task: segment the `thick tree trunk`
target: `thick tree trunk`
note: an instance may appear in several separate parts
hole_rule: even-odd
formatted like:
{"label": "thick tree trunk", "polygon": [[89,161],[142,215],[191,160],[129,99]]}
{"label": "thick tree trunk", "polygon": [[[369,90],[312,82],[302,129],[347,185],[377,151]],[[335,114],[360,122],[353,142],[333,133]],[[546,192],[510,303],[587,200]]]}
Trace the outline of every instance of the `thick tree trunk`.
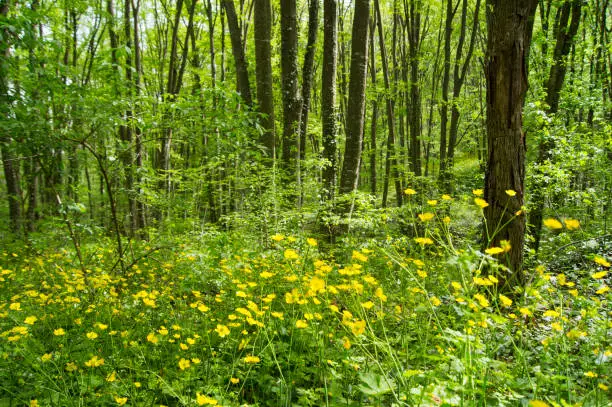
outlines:
{"label": "thick tree trunk", "polygon": [[314,58],[315,54],[318,29],[319,0],[310,0],[308,30],[308,36],[306,52],[304,56],[302,75],[302,101],[301,116],[299,134],[300,139],[299,144],[300,149],[299,154],[300,159],[304,160],[306,156],[306,137],[308,122],[308,117],[310,108],[311,92],[313,77]]}
{"label": "thick tree trunk", "polygon": [[365,96],[367,65],[369,9],[370,5],[369,0],[356,0],[355,5],[352,32],[350,78],[348,104],[347,108],[346,141],[340,184],[340,194],[346,194],[355,191],[358,185],[364,122]]}
{"label": "thick tree trunk", "polygon": [[300,149],[299,145],[299,126],[301,110],[301,102],[299,96],[297,55],[298,49],[297,20],[297,9],[296,0],[281,0],[280,4],[281,24],[281,57],[282,89],[283,111],[283,125],[282,158],[284,167],[290,171],[295,168],[299,154]]}
{"label": "thick tree trunk", "polygon": [[337,118],[336,109],[336,85],[338,54],[338,19],[337,0],[324,0],[324,33],[321,99],[322,139],[323,151],[323,156],[326,161],[322,174],[323,180],[324,195],[327,200],[333,201],[337,182],[337,155],[336,122]]}
{"label": "thick tree trunk", "polygon": [[255,0],[254,23],[256,71],[257,98],[260,112],[264,115],[262,121],[264,132],[260,140],[264,147],[266,147],[268,159],[267,164],[271,165],[275,157],[276,146],[274,104],[273,91],[273,80],[271,60],[271,28],[272,20],[270,0]]}
{"label": "thick tree trunk", "polygon": [[223,5],[226,12],[228,25],[235,65],[237,82],[236,86],[237,90],[241,95],[246,105],[250,107],[252,106],[252,100],[248,72],[248,66],[245,57],[242,37],[235,9],[233,0],[223,0]]}
{"label": "thick tree trunk", "polygon": [[[485,199],[489,205],[483,209],[486,221],[485,246],[499,246],[502,240],[508,241],[512,247],[503,260],[520,283],[525,282],[522,268],[525,233],[525,215],[522,211],[524,200],[525,154],[526,149],[525,138],[522,128],[522,110],[525,93],[528,87],[526,65],[526,58],[531,40],[530,20],[534,18],[538,0],[519,0],[512,2],[504,0],[487,0],[487,22],[488,32],[486,74],[487,78],[487,116],[488,160],[485,178]],[[505,190],[514,190],[517,194],[512,197],[507,194]]]}

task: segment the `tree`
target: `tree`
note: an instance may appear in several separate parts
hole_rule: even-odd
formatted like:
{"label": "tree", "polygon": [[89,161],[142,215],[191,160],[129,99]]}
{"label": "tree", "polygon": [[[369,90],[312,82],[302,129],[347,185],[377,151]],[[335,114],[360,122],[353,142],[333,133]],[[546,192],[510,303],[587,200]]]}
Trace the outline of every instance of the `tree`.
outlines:
{"label": "tree", "polygon": [[347,111],[346,136],[345,150],[340,182],[340,194],[347,194],[356,190],[358,185],[364,123],[366,77],[367,69],[368,39],[369,9],[370,5],[369,0],[356,0],[355,3],[352,32],[350,75],[349,91]]}
{"label": "tree", "polygon": [[299,127],[301,111],[301,103],[299,95],[297,55],[298,47],[297,18],[297,7],[296,0],[281,0],[280,4],[281,24],[281,60],[283,115],[283,125],[282,158],[285,168],[289,169],[296,164],[300,149],[299,144]]}
{"label": "tree", "polygon": [[240,28],[238,22],[233,0],[223,0],[223,5],[225,9],[227,17],[233,55],[235,64],[236,74],[236,89],[241,95],[246,105],[250,107],[252,106],[252,101],[250,85],[248,73],[248,65],[244,53],[244,47]]}
{"label": "tree", "polygon": [[323,170],[323,182],[324,196],[329,200],[333,200],[335,192],[337,180],[337,157],[336,122],[337,121],[336,106],[336,85],[338,54],[338,19],[337,0],[324,0],[324,33],[323,56],[322,78],[321,87],[321,112],[323,156],[326,161]]}
{"label": "tree", "polygon": [[264,131],[260,142],[266,147],[268,157],[274,160],[276,143],[275,130],[274,101],[273,96],[273,84],[271,58],[271,19],[272,21],[271,9],[269,0],[255,0],[254,23],[255,48],[256,66],[256,76],[257,98],[260,112],[263,114],[262,125]]}
{"label": "tree", "polygon": [[[532,37],[532,23],[537,5],[537,0],[519,0],[511,2],[504,0],[487,0],[487,30],[488,34],[486,71],[487,83],[487,119],[486,123],[488,146],[488,159],[485,177],[485,186],[484,197],[488,204],[484,211],[486,221],[485,242],[487,246],[500,246],[503,240],[508,241],[511,247],[505,262],[519,282],[524,282],[524,276],[522,272],[523,250],[525,235],[525,215],[523,211],[526,143],[522,127],[522,113],[523,103],[528,84],[528,73],[526,69],[526,60]],[[509,190],[515,191],[516,195],[507,194]]]}
{"label": "tree", "polygon": [[[560,95],[567,69],[567,59],[580,23],[582,2],[578,0],[569,0],[564,2],[557,12],[554,28],[555,42],[552,65],[545,85],[546,93],[547,113],[554,114],[558,111]],[[535,185],[532,201],[533,207],[529,216],[529,224],[532,225],[533,247],[538,252],[540,242],[544,210],[546,205],[546,199],[543,185]],[[537,164],[541,165],[552,158],[551,154],[555,146],[552,137],[539,142]]]}

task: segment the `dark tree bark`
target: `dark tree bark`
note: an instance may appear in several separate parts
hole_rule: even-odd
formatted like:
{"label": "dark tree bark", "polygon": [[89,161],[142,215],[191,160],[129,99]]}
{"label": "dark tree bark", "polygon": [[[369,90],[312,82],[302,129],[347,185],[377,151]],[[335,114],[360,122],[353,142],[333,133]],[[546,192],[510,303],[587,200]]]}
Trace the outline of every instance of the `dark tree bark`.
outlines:
{"label": "dark tree bark", "polygon": [[[555,44],[553,55],[553,61],[545,88],[547,93],[546,100],[548,106],[547,113],[554,114],[558,111],[560,95],[563,85],[567,68],[567,57],[570,51],[579,26],[582,2],[578,0],[568,0],[558,9],[554,28]],[[545,185],[535,185],[532,197],[532,210],[529,216],[529,222],[534,240],[533,247],[537,252],[540,244],[543,218],[546,201],[544,190]],[[549,138],[539,143],[538,157],[536,163],[541,165],[552,158],[551,154],[555,147],[553,140]]]}
{"label": "dark tree bark", "polygon": [[421,167],[421,127],[422,115],[421,111],[422,107],[420,86],[419,81],[419,65],[421,41],[421,4],[419,0],[410,0],[409,8],[405,11],[408,24],[409,53],[410,75],[410,108],[407,117],[411,140],[410,151],[411,164],[413,173],[417,176],[421,176],[422,172]]}
{"label": "dark tree bark", "polygon": [[274,104],[273,91],[273,81],[271,59],[271,28],[272,20],[270,0],[255,0],[254,23],[256,70],[257,97],[260,112],[264,115],[262,121],[264,132],[260,140],[267,150],[267,156],[271,159],[266,162],[271,165],[275,157],[276,146]]}
{"label": "dark tree bark", "polygon": [[235,9],[233,0],[223,0],[223,5],[226,12],[228,27],[230,32],[230,36],[236,71],[237,90],[241,95],[246,105],[250,107],[252,106],[252,100],[248,72],[248,66],[245,58],[244,51],[243,41]]}
{"label": "dark tree bark", "polygon": [[[376,196],[377,192],[377,127],[378,105],[378,94],[372,99],[372,108],[370,128],[370,152],[370,190],[372,194]],[[376,75],[375,46],[374,36],[376,23],[374,18],[370,18],[370,38],[369,57],[371,81],[371,87],[376,90]]]}
{"label": "dark tree bark", "polygon": [[337,155],[336,122],[337,118],[336,109],[336,85],[338,54],[338,19],[337,0],[324,0],[324,31],[323,60],[321,92],[321,111],[323,156],[326,161],[322,175],[323,181],[324,195],[328,200],[333,201],[337,182]]}
{"label": "dark tree bark", "polygon": [[308,33],[307,46],[303,64],[302,77],[302,101],[301,116],[299,134],[299,158],[304,161],[306,154],[306,137],[308,122],[308,118],[310,107],[312,83],[313,81],[313,71],[317,37],[318,31],[319,0],[310,0],[309,10]]}
{"label": "dark tree bark", "polygon": [[453,0],[446,0],[446,14],[444,36],[444,64],[442,84],[442,98],[440,112],[440,153],[439,174],[441,182],[446,176],[447,158],[446,159],[447,149],[447,141],[448,113],[450,72],[451,64],[451,40],[453,28],[452,25],[455,11],[453,9]]}
{"label": "dark tree bark", "polygon": [[[521,209],[524,201],[525,153],[526,149],[525,136],[522,129],[522,110],[524,98],[528,85],[528,73],[526,69],[526,58],[531,42],[531,21],[534,17],[538,0],[519,0],[511,2],[504,0],[487,0],[487,24],[488,32],[486,69],[487,85],[487,117],[488,159],[485,180],[484,198],[489,204],[484,210],[486,222],[485,246],[499,246],[502,240],[508,241],[512,248],[503,260],[513,273],[513,277],[520,283],[525,282],[522,268],[525,233],[525,216]],[[514,190],[516,194],[513,198],[506,194],[505,190]]]}
{"label": "dark tree bark", "polygon": [[299,96],[297,54],[298,48],[297,19],[296,0],[280,0],[281,27],[281,57],[282,89],[283,111],[283,127],[282,156],[283,164],[286,169],[291,170],[296,165],[299,158],[299,126],[301,110],[301,102]]}
{"label": "dark tree bark", "polygon": [[369,0],[356,0],[355,5],[352,32],[350,78],[347,112],[346,135],[346,144],[340,182],[340,194],[346,194],[355,191],[358,185],[364,122],[365,96],[367,65],[369,9],[370,5]]}
{"label": "dark tree bark", "polygon": [[398,207],[402,205],[402,197],[401,181],[398,176],[397,161],[395,154],[395,145],[396,141],[395,128],[394,108],[391,90],[389,70],[383,32],[382,21],[382,17],[378,0],[374,0],[381,56],[384,82],[386,94],[386,110],[388,126],[388,131],[387,148],[385,166],[385,180],[382,201],[382,206],[386,208],[390,178],[394,179],[397,203]]}

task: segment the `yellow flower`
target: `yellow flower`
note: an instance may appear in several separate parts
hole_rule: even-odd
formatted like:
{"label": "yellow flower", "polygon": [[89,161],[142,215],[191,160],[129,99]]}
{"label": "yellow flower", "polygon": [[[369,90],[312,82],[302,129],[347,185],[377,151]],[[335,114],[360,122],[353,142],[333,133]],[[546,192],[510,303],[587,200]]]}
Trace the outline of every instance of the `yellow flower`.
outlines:
{"label": "yellow flower", "polygon": [[533,315],[531,311],[527,308],[526,307],[523,307],[519,308],[519,311],[522,315],[527,316],[531,316]]}
{"label": "yellow flower", "polygon": [[511,249],[511,245],[509,241],[507,240],[501,240],[500,243],[500,245],[504,252],[509,252]]}
{"label": "yellow flower", "polygon": [[260,273],[260,277],[267,279],[273,277],[274,275],[273,273],[266,271]]}
{"label": "yellow flower", "polygon": [[414,241],[418,244],[422,245],[423,246],[433,244],[433,240],[431,238],[425,237],[417,237],[419,238],[414,238]]}
{"label": "yellow flower", "polygon": [[258,363],[262,360],[257,356],[251,355],[248,355],[243,359],[245,363],[249,364],[253,364]]}
{"label": "yellow flower", "polygon": [[351,344],[350,340],[346,337],[344,337],[343,340],[343,347],[347,350],[351,348]]}
{"label": "yellow flower", "polygon": [[286,249],[284,252],[284,258],[288,260],[295,260],[299,259],[299,255],[298,254],[295,250],[291,249]]}
{"label": "yellow flower", "polygon": [[218,401],[214,399],[208,397],[199,393],[196,393],[196,401],[199,406],[206,405],[218,405]]}
{"label": "yellow flower", "polygon": [[30,399],[29,407],[38,407],[39,405],[37,399],[32,399],[31,401]]}
{"label": "yellow flower", "polygon": [[311,290],[316,293],[321,291],[325,289],[326,284],[324,280],[320,278],[315,276],[310,280],[309,285],[310,290]]}
{"label": "yellow flower", "polygon": [[279,242],[283,240],[284,238],[284,236],[280,234],[276,234],[272,236],[271,239],[277,242]]}
{"label": "yellow flower", "polygon": [[300,319],[296,321],[295,326],[298,328],[303,329],[308,327],[308,323],[305,321]]}
{"label": "yellow flower", "polygon": [[443,194],[441,198],[442,198],[442,199],[447,201],[452,200],[452,197],[451,196],[447,194]]}
{"label": "yellow flower", "polygon": [[351,324],[351,329],[352,333],[356,336],[360,335],[365,332],[366,322],[365,320],[358,320]]}
{"label": "yellow flower", "polygon": [[191,362],[195,364],[200,364],[201,362],[202,361],[198,358],[191,358]]}
{"label": "yellow flower", "polygon": [[228,327],[224,325],[218,324],[214,331],[222,338],[230,334],[230,331]]}
{"label": "yellow flower", "polygon": [[203,303],[199,303],[197,309],[201,312],[206,312],[210,310],[210,308],[204,304]]}
{"label": "yellow flower", "polygon": [[358,251],[353,251],[352,254],[352,259],[357,260],[362,262],[366,262],[368,259],[368,257]]}
{"label": "yellow flower", "polygon": [[230,382],[233,384],[238,384],[240,381],[240,379],[232,377],[231,379],[230,377]]}
{"label": "yellow flower", "polygon": [[419,269],[418,271],[417,269],[417,274],[422,278],[426,278],[428,274],[424,271]]}
{"label": "yellow flower", "polygon": [[65,335],[65,330],[62,328],[57,328],[59,329],[55,329],[53,332],[55,336],[61,336]]}
{"label": "yellow flower", "polygon": [[430,300],[432,304],[432,305],[436,307],[441,305],[441,302],[439,298],[435,296],[432,296]]}
{"label": "yellow flower", "polygon": [[488,299],[483,295],[479,293],[474,295],[474,299],[476,299],[482,307],[487,307],[490,305]]}
{"label": "yellow flower", "polygon": [[86,334],[87,338],[92,340],[97,338],[98,336],[98,334],[97,333],[92,331],[93,332],[89,332]]}
{"label": "yellow flower", "polygon": [[35,316],[28,316],[27,318],[26,316],[24,323],[30,325],[32,325],[39,319]]}
{"label": "yellow flower", "polygon": [[507,190],[505,192],[508,196],[513,197],[516,195],[516,191],[515,191],[511,189]]}
{"label": "yellow flower", "polygon": [[600,279],[606,276],[607,275],[607,271],[602,271],[593,274],[590,276],[594,279]]}
{"label": "yellow flower", "polygon": [[599,295],[607,293],[610,289],[608,286],[604,285],[603,284],[596,292],[596,294],[600,294]]}
{"label": "yellow flower", "polygon": [[13,310],[17,311],[21,310],[21,304],[17,302],[15,303],[11,303],[9,307],[10,310]]}
{"label": "yellow flower", "polygon": [[181,349],[181,350],[185,351],[183,350],[188,350],[189,348],[186,344],[182,343],[180,343],[179,346]]}
{"label": "yellow flower", "polygon": [[604,267],[608,268],[612,265],[604,258],[599,256],[595,256],[594,258],[594,262]]}
{"label": "yellow flower", "polygon": [[430,212],[425,212],[427,213],[418,214],[419,219],[423,222],[426,222],[434,218],[435,215],[434,214]]}
{"label": "yellow flower", "polygon": [[178,365],[180,369],[181,370],[185,370],[189,368],[191,364],[190,360],[188,359],[181,358],[179,361]]}
{"label": "yellow flower", "polygon": [[479,198],[474,198],[474,203],[482,209],[483,209],[490,205],[483,199]]}
{"label": "yellow flower", "polygon": [[51,360],[52,356],[52,354],[50,353],[46,353],[41,356],[41,361],[46,362],[50,360]]}
{"label": "yellow flower", "polygon": [[102,330],[106,330],[108,327],[108,325],[100,323],[96,323],[95,325],[98,329]]}
{"label": "yellow flower", "polygon": [[142,300],[144,304],[150,307],[155,308],[156,306],[155,300],[148,298],[143,298]]}
{"label": "yellow flower", "polygon": [[551,317],[556,318],[554,317],[558,317],[561,315],[556,311],[552,310],[548,310],[543,313],[544,318],[545,317]]}
{"label": "yellow flower", "polygon": [[485,252],[490,255],[496,255],[504,252],[504,249],[503,249],[499,247],[492,247],[487,249],[486,248]]}
{"label": "yellow flower", "polygon": [[121,397],[115,396],[114,398],[116,402],[119,406],[122,406],[126,404],[128,400],[128,398],[126,397]]}
{"label": "yellow flower", "polygon": [[285,319],[284,318],[283,313],[281,312],[272,312],[271,314],[272,316],[281,320]]}
{"label": "yellow flower", "polygon": [[375,304],[371,301],[367,301],[360,304],[364,309],[368,310],[372,308],[374,305]]}
{"label": "yellow flower", "polygon": [[564,221],[565,225],[568,230],[575,230],[580,228],[580,223],[578,220],[574,219],[565,219]]}
{"label": "yellow flower", "polygon": [[588,372],[584,372],[584,376],[591,378],[597,378],[598,376],[598,374],[591,371],[586,371]]}
{"label": "yellow flower", "polygon": [[385,302],[387,300],[387,296],[384,293],[382,287],[378,287],[375,292],[375,296],[381,300],[383,302]]}
{"label": "yellow flower", "polygon": [[414,189],[410,188],[408,188],[404,190],[404,194],[407,195],[415,195],[417,193]]}
{"label": "yellow flower", "polygon": [[429,200],[427,201],[428,205],[432,206],[436,206],[438,202],[437,200]]}
{"label": "yellow flower", "polygon": [[316,239],[312,238],[307,238],[307,244],[312,247],[314,247],[318,245],[318,243]]}
{"label": "yellow flower", "polygon": [[563,330],[562,325],[558,322],[554,322],[551,324],[551,328],[556,331],[561,332]]}
{"label": "yellow flower", "polygon": [[543,221],[544,226],[550,229],[562,229],[563,225],[557,220],[553,218],[548,218]]}
{"label": "yellow flower", "polygon": [[533,400],[529,401],[529,407],[549,407],[548,403],[538,400]]}
{"label": "yellow flower", "polygon": [[93,356],[89,361],[85,362],[85,365],[88,367],[98,367],[104,365],[104,359],[102,358],[98,358],[97,356]]}
{"label": "yellow flower", "polygon": [[604,391],[608,391],[609,389],[610,388],[606,385],[602,383],[599,383],[598,385],[599,389],[600,389]]}
{"label": "yellow flower", "polygon": [[473,192],[472,193],[476,196],[482,196],[484,192],[482,189],[475,189],[471,191]]}
{"label": "yellow flower", "polygon": [[106,381],[111,383],[116,381],[116,373],[117,372],[113,371],[106,377]]}

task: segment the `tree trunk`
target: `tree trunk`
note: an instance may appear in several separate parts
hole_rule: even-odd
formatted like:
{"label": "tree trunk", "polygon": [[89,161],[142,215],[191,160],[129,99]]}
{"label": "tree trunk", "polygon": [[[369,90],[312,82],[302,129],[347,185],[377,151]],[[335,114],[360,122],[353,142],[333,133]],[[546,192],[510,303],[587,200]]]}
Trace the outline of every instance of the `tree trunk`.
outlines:
{"label": "tree trunk", "polygon": [[421,17],[420,2],[415,2],[415,0],[410,0],[409,10],[406,10],[406,20],[410,23],[408,24],[410,79],[410,111],[407,117],[411,140],[410,153],[412,168],[413,173],[417,176],[421,176],[421,149],[420,145],[421,139],[421,96],[419,80],[419,66],[421,39]]}
{"label": "tree trunk", "polygon": [[252,106],[252,100],[248,72],[248,66],[245,58],[241,32],[238,22],[233,0],[223,0],[223,5],[226,12],[229,31],[230,31],[230,36],[236,71],[236,86],[237,90],[241,95],[246,105],[250,107]]}
{"label": "tree trunk", "polygon": [[[525,232],[525,216],[521,209],[524,201],[525,153],[526,149],[525,136],[522,130],[522,110],[524,98],[528,85],[528,73],[526,69],[526,58],[531,40],[531,24],[537,5],[537,0],[519,0],[512,2],[504,0],[487,0],[487,24],[488,32],[486,74],[487,78],[487,116],[488,160],[485,178],[485,199],[489,205],[483,209],[486,221],[485,230],[485,246],[499,246],[502,240],[508,241],[512,247],[503,260],[520,284],[524,282],[522,267]],[[505,190],[514,190],[517,194],[511,198]]]}
{"label": "tree trunk", "polygon": [[301,110],[301,104],[299,96],[297,54],[298,49],[297,20],[296,0],[281,0],[280,4],[281,24],[281,59],[282,81],[283,121],[282,159],[284,167],[291,172],[295,167],[299,158],[299,126]]}
{"label": "tree trunk", "polygon": [[299,136],[299,156],[301,160],[305,160],[306,142],[306,137],[308,122],[308,117],[310,108],[311,92],[313,77],[314,58],[315,54],[318,29],[319,0],[310,0],[308,30],[308,37],[306,51],[304,58],[302,74],[302,103]]}
{"label": "tree trunk", "polygon": [[378,0],[374,0],[379,39],[385,89],[386,93],[386,108],[388,127],[388,131],[387,148],[385,166],[385,180],[382,201],[382,206],[386,207],[390,180],[392,177],[395,181],[397,205],[402,206],[402,199],[401,182],[398,175],[397,163],[397,159],[395,155],[395,145],[396,141],[395,128],[394,107],[391,92],[390,78],[383,32],[382,21],[382,17]]}
{"label": "tree trunk", "polygon": [[[377,196],[377,127],[378,105],[378,95],[374,95],[372,102],[372,110],[370,128],[370,149],[369,153],[370,157],[370,190],[372,195]],[[374,35],[375,29],[375,18],[370,18],[370,44],[369,51],[370,55],[369,59],[370,65],[371,87],[376,90],[376,70],[375,47]]]}
{"label": "tree trunk", "polygon": [[336,87],[338,52],[338,19],[337,0],[324,0],[324,33],[321,99],[322,141],[325,163],[322,176],[323,180],[324,195],[328,201],[333,201],[337,182],[337,155],[336,122],[337,118],[336,109]]}
{"label": "tree trunk", "polygon": [[[554,115],[558,110],[560,94],[564,81],[567,68],[566,60],[572,46],[574,38],[577,32],[581,16],[581,0],[566,0],[558,10],[554,28],[554,33],[556,41],[553,56],[553,61],[545,88],[547,93],[546,100],[548,107],[547,112]],[[543,218],[546,202],[545,185],[534,185],[534,190],[531,198],[532,210],[529,217],[529,223],[532,227],[533,247],[537,253],[540,244]],[[539,143],[538,157],[536,163],[542,165],[552,158],[551,154],[555,147],[553,140],[549,138]]]}
{"label": "tree trunk", "polygon": [[255,0],[254,23],[256,71],[257,96],[259,109],[263,116],[262,122],[264,131],[260,140],[264,147],[266,147],[268,159],[267,164],[272,166],[275,156],[276,146],[274,104],[273,89],[273,77],[271,61],[271,31],[272,17],[271,13],[270,0]]}
{"label": "tree trunk", "polygon": [[346,194],[351,193],[357,189],[362,148],[362,142],[364,122],[365,96],[367,65],[368,40],[369,0],[356,0],[355,5],[352,32],[351,56],[349,92],[347,111],[346,136],[346,143],[340,183],[340,194]]}
{"label": "tree trunk", "polygon": [[461,20],[461,29],[460,38],[455,57],[453,77],[453,91],[450,128],[448,142],[448,152],[446,156],[447,165],[446,166],[446,180],[445,184],[450,188],[454,159],[455,149],[457,142],[458,131],[460,114],[457,100],[460,96],[472,55],[477,34],[478,26],[480,4],[480,0],[476,1],[471,34],[467,52],[464,60],[463,57],[463,47],[466,33],[468,0],[463,0]]}
{"label": "tree trunk", "polygon": [[440,158],[439,167],[439,176],[442,185],[446,178],[447,156],[447,134],[448,112],[448,105],[449,99],[448,95],[450,78],[451,58],[451,38],[453,29],[452,24],[454,16],[453,5],[453,0],[447,0],[446,5],[446,11],[444,43],[444,64],[442,84],[442,98],[440,112],[440,149],[439,154]]}

